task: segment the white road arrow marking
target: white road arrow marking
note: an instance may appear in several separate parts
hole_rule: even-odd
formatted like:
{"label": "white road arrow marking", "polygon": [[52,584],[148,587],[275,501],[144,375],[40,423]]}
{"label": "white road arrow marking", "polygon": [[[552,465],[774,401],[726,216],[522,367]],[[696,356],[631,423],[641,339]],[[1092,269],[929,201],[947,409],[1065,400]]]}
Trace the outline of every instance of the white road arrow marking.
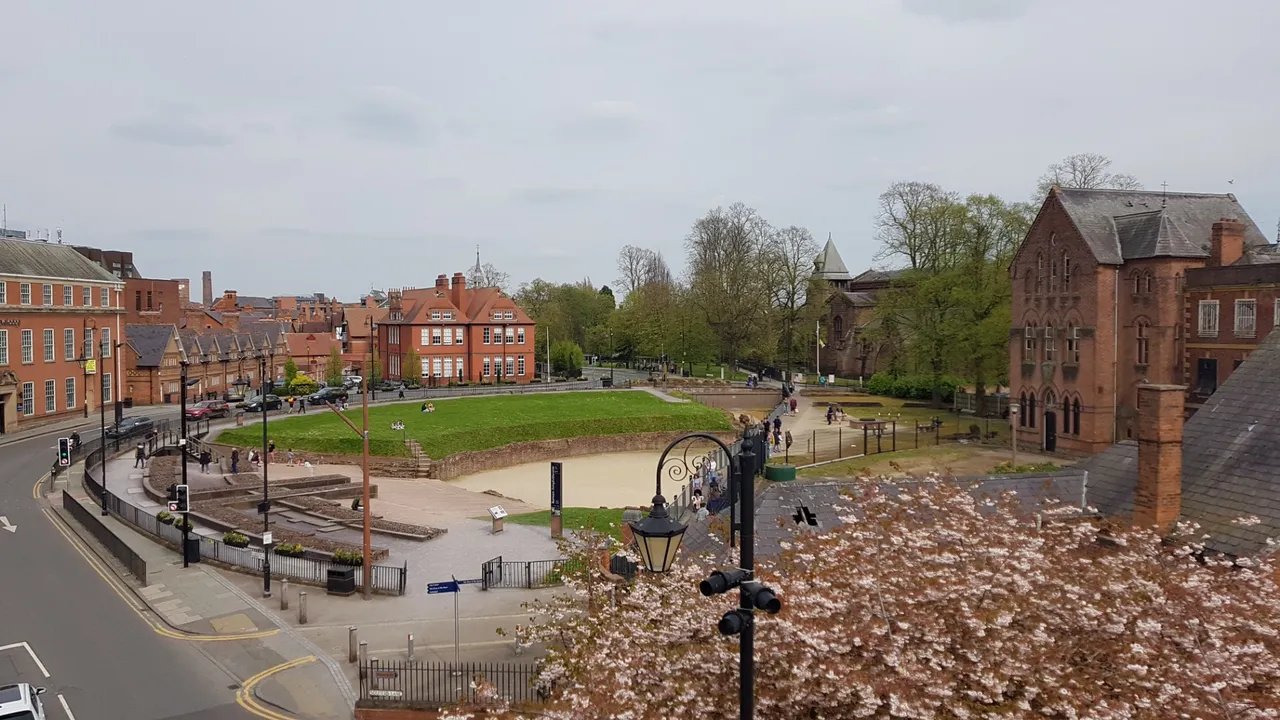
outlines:
{"label": "white road arrow marking", "polygon": [[4,516],[0,516],[0,527],[12,533],[16,533],[17,526],[11,525],[8,519]]}

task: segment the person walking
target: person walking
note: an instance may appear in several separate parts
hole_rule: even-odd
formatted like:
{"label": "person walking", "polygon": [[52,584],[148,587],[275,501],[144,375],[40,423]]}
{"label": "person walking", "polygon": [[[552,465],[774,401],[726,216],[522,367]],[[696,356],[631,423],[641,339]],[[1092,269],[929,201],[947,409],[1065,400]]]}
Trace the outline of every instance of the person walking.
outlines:
{"label": "person walking", "polygon": [[286,462],[287,466],[293,466],[295,462],[294,452],[290,448],[286,454]]}
{"label": "person walking", "polygon": [[231,466],[231,473],[234,474],[238,473],[238,464],[240,456],[239,449],[236,448],[232,450],[230,458]]}
{"label": "person walking", "polygon": [[797,409],[798,405],[797,400],[793,394],[789,400],[789,404],[790,414],[794,417],[797,413]]}
{"label": "person walking", "polygon": [[140,443],[136,446],[135,459],[135,468],[141,467],[145,468],[146,459],[144,445]]}
{"label": "person walking", "polygon": [[212,459],[211,452],[206,449],[201,451],[199,458],[200,465],[202,473],[208,473]]}
{"label": "person walking", "polygon": [[774,417],[773,424],[773,429],[775,434],[781,432],[782,423],[781,416],[779,415]]}
{"label": "person walking", "polygon": [[306,409],[307,401],[305,397],[301,397],[303,398],[299,398],[299,414],[306,414]]}
{"label": "person walking", "polygon": [[292,414],[295,409],[296,398],[293,395],[288,398],[289,413]]}
{"label": "person walking", "polygon": [[268,442],[267,455],[266,462],[270,463],[274,463],[275,459],[275,444],[273,440]]}

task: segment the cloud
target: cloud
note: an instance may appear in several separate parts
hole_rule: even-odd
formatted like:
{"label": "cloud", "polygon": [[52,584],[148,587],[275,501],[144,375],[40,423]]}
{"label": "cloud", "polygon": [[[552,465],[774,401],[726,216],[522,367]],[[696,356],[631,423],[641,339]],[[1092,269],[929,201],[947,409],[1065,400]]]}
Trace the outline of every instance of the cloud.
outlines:
{"label": "cloud", "polygon": [[598,100],[588,104],[588,112],[591,117],[603,120],[627,120],[636,116],[638,112],[636,105],[631,101],[613,100]]}
{"label": "cloud", "polygon": [[1039,0],[901,0],[903,9],[911,14],[938,18],[948,22],[985,21],[1007,20],[1017,18],[1027,13]]}
{"label": "cloud", "polygon": [[510,196],[513,201],[536,205],[548,205],[580,202],[592,199],[600,194],[598,189],[563,187],[530,187],[514,190]]}
{"label": "cloud", "polygon": [[167,119],[153,118],[112,123],[108,132],[115,137],[126,140],[172,147],[224,147],[232,144],[234,138],[229,134],[208,128],[194,122],[173,118]]}
{"label": "cloud", "polygon": [[344,121],[346,128],[351,135],[360,139],[406,146],[420,146],[430,143],[435,134],[426,103],[420,98],[400,88],[391,86],[375,86],[366,89],[353,99],[345,114]]}

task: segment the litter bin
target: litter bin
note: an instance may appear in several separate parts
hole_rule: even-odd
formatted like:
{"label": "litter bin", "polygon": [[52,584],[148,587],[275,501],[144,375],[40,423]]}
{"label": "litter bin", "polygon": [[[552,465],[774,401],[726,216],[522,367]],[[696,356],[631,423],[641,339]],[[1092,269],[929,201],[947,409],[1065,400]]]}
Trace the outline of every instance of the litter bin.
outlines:
{"label": "litter bin", "polygon": [[356,592],[355,568],[351,566],[341,566],[339,567],[330,567],[327,572],[327,578],[326,589],[328,594],[333,595],[349,596]]}
{"label": "litter bin", "polygon": [[609,377],[603,377],[601,380],[602,387],[609,388],[613,386],[613,379]]}
{"label": "litter bin", "polygon": [[186,558],[189,563],[196,563],[200,561],[201,553],[201,538],[197,536],[189,536],[186,541]]}

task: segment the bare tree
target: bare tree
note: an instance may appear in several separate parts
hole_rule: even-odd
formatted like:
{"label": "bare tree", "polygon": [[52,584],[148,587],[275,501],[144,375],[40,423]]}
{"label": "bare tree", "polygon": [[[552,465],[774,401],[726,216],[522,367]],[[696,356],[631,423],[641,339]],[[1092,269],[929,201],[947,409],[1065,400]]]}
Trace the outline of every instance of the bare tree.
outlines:
{"label": "bare tree", "polygon": [[777,311],[780,328],[779,348],[788,371],[800,336],[807,337],[799,326],[800,319],[805,312],[813,269],[813,260],[819,249],[809,230],[803,227],[789,226],[771,234],[767,249],[773,304]]}
{"label": "bare tree", "polygon": [[674,280],[672,274],[661,253],[649,249],[626,245],[621,250],[618,257],[617,265],[620,276],[615,283],[624,294],[628,294],[646,285],[653,284],[671,285]]}
{"label": "bare tree", "polygon": [[906,261],[910,269],[936,272],[949,265],[952,259],[947,256],[953,246],[949,241],[963,221],[962,213],[958,211],[959,196],[932,183],[916,182],[898,182],[891,185],[879,198],[878,237],[883,247],[876,255],[876,260]]}
{"label": "bare tree", "polygon": [[484,263],[483,265],[472,267],[467,274],[467,281],[468,287],[477,288],[487,288],[491,287],[501,289],[504,293],[507,291],[510,279],[508,274],[499,270],[491,263]]}
{"label": "bare tree", "polygon": [[1110,172],[1112,161],[1104,155],[1093,153],[1080,153],[1071,155],[1056,163],[1051,164],[1038,181],[1037,191],[1040,198],[1046,196],[1051,186],[1056,185],[1063,188],[1141,190],[1143,186],[1133,175]]}
{"label": "bare tree", "polygon": [[751,341],[761,336],[772,299],[769,277],[770,271],[767,252],[775,231],[756,211],[739,202],[727,208],[718,207],[696,221],[686,241],[691,297],[718,339],[726,360],[735,364]]}

